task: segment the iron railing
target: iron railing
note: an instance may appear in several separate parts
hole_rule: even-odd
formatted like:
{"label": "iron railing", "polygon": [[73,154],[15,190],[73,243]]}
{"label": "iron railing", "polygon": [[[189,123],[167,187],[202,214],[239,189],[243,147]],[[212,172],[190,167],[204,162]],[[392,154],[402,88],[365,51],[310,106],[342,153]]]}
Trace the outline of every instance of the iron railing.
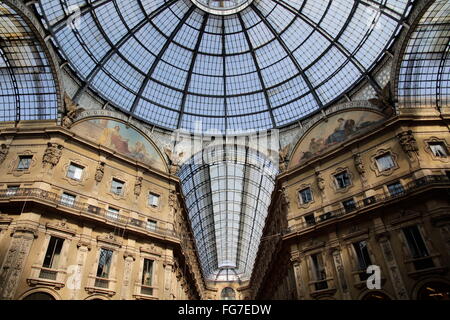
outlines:
{"label": "iron railing", "polygon": [[420,189],[430,185],[448,185],[450,182],[448,175],[433,175],[427,176],[413,180],[405,185],[403,189],[399,189],[389,194],[381,194],[372,196],[355,202],[355,206],[352,206],[350,211],[349,208],[341,208],[327,212],[317,217],[313,217],[311,212],[308,216],[307,221],[303,221],[290,227],[285,230],[284,235],[288,235],[288,234],[301,231],[308,228],[315,227],[332,219],[335,219],[372,206],[381,203],[404,197]]}
{"label": "iron railing", "polygon": [[18,199],[26,201],[30,200],[40,200],[61,207],[74,210],[97,218],[102,218],[111,223],[118,225],[123,228],[127,226],[132,226],[148,232],[153,232],[165,236],[173,237],[179,239],[179,236],[175,234],[174,230],[167,229],[156,226],[149,227],[147,221],[128,217],[120,214],[112,215],[106,209],[83,202],[77,201],[70,202],[63,199],[62,195],[52,192],[37,188],[17,188],[12,194],[11,190],[5,189],[0,190],[0,200],[5,199]]}

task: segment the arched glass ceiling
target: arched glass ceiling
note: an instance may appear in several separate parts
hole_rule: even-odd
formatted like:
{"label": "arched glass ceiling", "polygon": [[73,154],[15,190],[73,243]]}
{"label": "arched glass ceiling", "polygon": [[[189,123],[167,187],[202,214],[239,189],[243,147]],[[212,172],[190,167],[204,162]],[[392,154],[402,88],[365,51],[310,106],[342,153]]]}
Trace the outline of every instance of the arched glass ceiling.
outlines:
{"label": "arched glass ceiling", "polygon": [[401,63],[398,81],[398,92],[399,108],[436,108],[441,109],[450,107],[450,2],[447,0],[435,1],[421,19],[415,30],[412,34],[409,40]]}
{"label": "arched glass ceiling", "polygon": [[227,145],[208,148],[195,156],[182,166],[179,176],[182,181],[183,189],[203,271],[207,279],[213,281],[249,281],[255,260],[263,230],[275,183],[275,178],[278,173],[278,168],[264,156],[250,148],[236,145]]}
{"label": "arched glass ceiling", "polygon": [[189,0],[40,0],[36,5],[38,13],[42,15],[44,25],[51,31],[56,46],[84,83],[75,100],[89,87],[112,104],[135,117],[168,129],[182,128],[193,131],[200,122],[202,131],[215,129],[221,132],[266,129],[287,125],[331,103],[364,78],[377,90],[379,85],[370,75],[370,71],[388,48],[400,30],[403,19],[411,8],[412,0],[254,0],[243,10],[233,15],[215,15],[201,10]]}
{"label": "arched glass ceiling", "polygon": [[57,119],[57,92],[56,83],[49,62],[41,45],[27,23],[17,11],[4,3],[0,3],[0,121],[40,120]]}

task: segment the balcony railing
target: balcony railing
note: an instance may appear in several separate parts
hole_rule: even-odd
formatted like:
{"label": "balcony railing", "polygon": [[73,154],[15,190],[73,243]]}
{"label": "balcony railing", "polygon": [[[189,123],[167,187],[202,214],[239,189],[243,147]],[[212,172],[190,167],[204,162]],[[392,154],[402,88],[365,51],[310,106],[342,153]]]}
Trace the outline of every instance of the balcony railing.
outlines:
{"label": "balcony railing", "polygon": [[90,216],[98,218],[103,218],[108,222],[115,224],[119,224],[125,227],[128,225],[138,228],[148,233],[150,231],[165,236],[173,237],[178,239],[180,237],[175,234],[174,230],[167,229],[155,226],[150,229],[148,227],[148,222],[140,219],[132,218],[118,214],[113,216],[105,209],[86,203],[78,201],[71,202],[63,201],[61,195],[38,188],[18,188],[13,195],[8,189],[0,190],[0,200],[5,199],[23,199],[27,201],[35,199],[50,203],[57,206],[77,211]]}
{"label": "balcony railing", "polygon": [[352,210],[348,210],[348,208],[342,208],[325,213],[315,218],[308,214],[308,221],[303,221],[288,228],[284,233],[287,234],[301,231],[308,228],[320,226],[320,224],[327,222],[327,221],[341,217],[377,204],[404,197],[424,187],[432,185],[450,185],[450,178],[446,175],[433,175],[416,179],[408,183],[401,192],[397,192],[386,195],[375,195],[356,202],[354,208],[352,205]]}

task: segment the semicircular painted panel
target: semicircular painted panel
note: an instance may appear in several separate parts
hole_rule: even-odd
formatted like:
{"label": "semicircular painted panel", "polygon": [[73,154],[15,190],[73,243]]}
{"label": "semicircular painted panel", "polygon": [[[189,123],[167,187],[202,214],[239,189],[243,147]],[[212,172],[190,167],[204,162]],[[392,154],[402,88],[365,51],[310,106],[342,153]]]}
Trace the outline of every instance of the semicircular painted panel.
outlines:
{"label": "semicircular painted panel", "polygon": [[95,118],[84,121],[75,124],[71,130],[79,135],[126,156],[146,164],[155,169],[162,171],[168,171],[163,159],[151,140],[135,129],[121,122],[111,119],[99,118]]}
{"label": "semicircular painted panel", "polygon": [[366,132],[371,128],[384,121],[384,117],[379,113],[366,110],[352,110],[335,114],[326,120],[322,120],[317,124],[307,133],[301,138],[294,151],[288,168],[296,167],[309,160],[330,150],[344,142]]}

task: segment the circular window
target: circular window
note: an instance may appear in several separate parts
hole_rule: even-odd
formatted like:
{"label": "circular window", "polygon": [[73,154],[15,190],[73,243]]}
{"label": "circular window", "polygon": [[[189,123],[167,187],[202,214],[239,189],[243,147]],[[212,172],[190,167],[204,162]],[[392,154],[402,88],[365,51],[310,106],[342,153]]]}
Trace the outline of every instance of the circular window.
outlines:
{"label": "circular window", "polygon": [[250,5],[253,0],[192,0],[199,8],[207,12],[218,15],[227,15],[236,13],[243,10]]}

